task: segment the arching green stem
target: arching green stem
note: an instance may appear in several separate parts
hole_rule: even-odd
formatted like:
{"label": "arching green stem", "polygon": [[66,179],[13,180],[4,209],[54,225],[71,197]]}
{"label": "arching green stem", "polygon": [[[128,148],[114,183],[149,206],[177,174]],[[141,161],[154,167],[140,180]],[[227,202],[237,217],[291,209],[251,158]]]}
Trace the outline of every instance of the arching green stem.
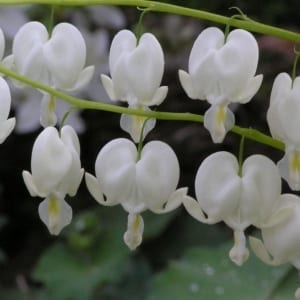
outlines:
{"label": "arching green stem", "polygon": [[[188,113],[180,113],[156,111],[152,111],[140,110],[113,105],[77,98],[74,97],[57,90],[12,71],[0,65],[0,73],[1,73],[11,78],[19,81],[39,90],[43,91],[69,103],[78,109],[85,109],[98,110],[121,114],[135,115],[163,120],[176,121],[185,121],[203,123],[204,119],[203,115]],[[250,128],[243,128],[235,125],[231,130],[233,132],[239,135],[244,136],[248,139],[264,144],[279,150],[284,151],[284,144],[280,141],[274,139],[268,135],[264,134],[257,130]]]}

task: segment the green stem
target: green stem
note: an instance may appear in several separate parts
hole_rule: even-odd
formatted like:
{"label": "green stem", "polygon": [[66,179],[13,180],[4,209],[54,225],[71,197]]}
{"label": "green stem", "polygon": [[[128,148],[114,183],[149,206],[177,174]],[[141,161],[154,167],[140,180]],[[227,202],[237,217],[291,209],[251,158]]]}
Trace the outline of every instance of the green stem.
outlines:
{"label": "green stem", "polygon": [[244,20],[234,19],[220,15],[204,11],[171,4],[161,2],[144,0],[0,0],[0,5],[13,5],[36,4],[50,5],[67,6],[77,6],[100,5],[136,6],[139,7],[151,8],[152,11],[167,13],[191,17],[214,22],[215,23],[227,24],[230,22],[231,26],[240,28],[254,32],[269,35],[296,42],[300,42],[300,34],[273,26],[254,21],[250,19]]}
{"label": "green stem", "polygon": [[[163,120],[176,121],[186,121],[203,123],[204,119],[203,115],[188,113],[179,113],[156,111],[149,111],[129,108],[98,102],[96,102],[84,99],[76,98],[50,87],[21,75],[6,68],[0,65],[0,73],[1,73],[13,79],[21,82],[39,90],[47,93],[57,98],[67,102],[78,109],[85,109],[98,110],[121,114],[125,114],[134,115]],[[246,138],[269,146],[284,151],[284,144],[281,142],[252,128],[243,128],[238,126],[234,126],[231,131]]]}
{"label": "green stem", "polygon": [[238,164],[239,162],[239,173],[238,171],[240,178],[242,175],[242,167],[243,163],[244,151],[244,147],[245,137],[246,136],[242,135],[241,138],[239,149]]}

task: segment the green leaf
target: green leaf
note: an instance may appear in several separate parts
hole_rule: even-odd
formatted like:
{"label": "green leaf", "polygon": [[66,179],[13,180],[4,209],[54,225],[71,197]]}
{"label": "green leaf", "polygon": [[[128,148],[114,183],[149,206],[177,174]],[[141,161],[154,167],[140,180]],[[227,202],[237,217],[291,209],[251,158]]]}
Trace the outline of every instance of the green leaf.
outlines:
{"label": "green leaf", "polygon": [[265,265],[252,254],[249,260],[241,267],[235,265],[228,259],[228,252],[230,248],[227,244],[226,246],[210,248],[195,248],[189,249],[184,257],[180,260],[172,262],[167,269],[156,276],[153,282],[148,300],[163,300],[167,299],[178,300],[197,300],[201,299],[210,300],[215,300],[219,299],[226,300],[281,300],[294,299],[294,292],[298,286],[296,282],[297,278],[296,274],[290,266],[286,265],[278,267],[273,267]]}
{"label": "green leaf", "polygon": [[[86,300],[93,299],[93,292],[96,287],[105,283],[117,281],[122,275],[127,259],[129,258],[130,252],[124,244],[122,237],[123,231],[125,227],[123,223],[111,216],[111,214],[118,214],[118,211],[111,212],[105,209],[103,210],[95,210],[95,215],[102,221],[98,224],[101,228],[98,233],[93,236],[95,238],[91,247],[84,250],[62,242],[58,242],[48,249],[41,258],[38,263],[33,274],[35,278],[42,281],[45,285],[45,292],[48,299],[63,300]],[[72,235],[71,228],[68,234]],[[85,212],[84,217],[87,217]],[[75,218],[74,223],[77,223]]]}

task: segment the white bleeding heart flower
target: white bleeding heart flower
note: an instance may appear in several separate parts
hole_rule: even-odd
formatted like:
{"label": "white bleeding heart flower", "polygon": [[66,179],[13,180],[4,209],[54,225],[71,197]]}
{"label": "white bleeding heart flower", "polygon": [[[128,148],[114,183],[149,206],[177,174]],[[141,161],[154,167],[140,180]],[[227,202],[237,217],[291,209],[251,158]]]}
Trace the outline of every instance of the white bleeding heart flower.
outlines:
{"label": "white bleeding heart flower", "polygon": [[187,188],[176,189],[178,183],[180,170],[177,158],[173,150],[165,143],[158,141],[153,141],[146,144],[139,155],[137,148],[129,139],[120,138],[111,141],[102,148],[99,153],[96,160],[95,166],[96,178],[87,172],[85,176],[88,189],[92,195],[100,204],[107,205],[112,205],[121,204],[125,210],[129,213],[128,220],[128,229],[124,236],[125,243],[133,250],[142,242],[142,235],[144,224],[140,214],[144,211],[148,209],[155,213],[163,213],[171,211],[179,206],[187,195]]}
{"label": "white bleeding heart flower", "polygon": [[235,122],[234,115],[227,106],[231,103],[248,103],[258,90],[261,84],[263,77],[262,75],[255,76],[258,62],[259,51],[257,43],[252,34],[244,30],[240,29],[233,30],[226,38],[221,30],[215,27],[211,27],[202,31],[194,43],[189,58],[188,73],[182,70],[179,71],[179,78],[182,86],[189,97],[193,99],[207,100],[211,104],[211,108],[205,113],[204,120],[204,125],[209,131],[214,142],[218,143],[222,142],[226,134],[233,126]]}
{"label": "white bleeding heart flower", "polygon": [[266,157],[261,155],[253,155],[247,158],[240,169],[237,159],[231,153],[222,151],[212,154],[203,161],[198,170],[195,181],[195,189],[197,201],[191,198],[184,199],[184,205],[188,212],[195,218],[202,222],[213,224],[218,222],[223,221],[234,230],[234,236],[235,244],[229,253],[230,257],[236,264],[241,265],[247,260],[249,253],[246,247],[246,241],[244,231],[248,226],[253,225],[259,228],[268,227],[284,219],[288,213],[285,209],[281,210],[276,209],[281,199],[281,181],[278,169],[274,163]]}
{"label": "white bleeding heart flower", "polygon": [[267,114],[267,119],[270,130],[273,137],[282,141],[285,145],[285,154],[282,160],[277,163],[282,177],[287,181],[292,190],[300,190],[300,138],[299,129],[300,123],[299,119],[300,107],[300,77],[297,77],[292,81],[291,77],[286,73],[280,73],[275,79],[272,89],[270,100],[270,105]]}
{"label": "white bleeding heart flower", "polygon": [[[55,26],[50,36],[45,26],[41,23],[35,21],[27,23],[21,27],[15,36],[12,49],[15,71],[29,78],[55,88],[66,91],[72,92],[79,91],[88,84],[92,77],[94,72],[94,66],[85,67],[86,57],[86,45],[83,37],[79,30],[74,25],[67,23],[61,23]],[[15,82],[17,86],[23,88],[24,84]],[[51,123],[47,126],[52,126],[56,124]],[[48,106],[44,105],[45,109]],[[46,116],[47,110],[44,114]]]}
{"label": "white bleeding heart flower", "polygon": [[[290,263],[300,271],[300,197],[292,194],[283,194],[280,207],[290,209],[290,216],[281,222],[273,226],[261,229],[263,242],[257,238],[251,237],[249,239],[251,247],[257,256],[264,262],[271,265],[278,265],[288,263]],[[300,300],[300,288],[298,288],[295,294],[296,298]]]}
{"label": "white bleeding heart flower", "polygon": [[55,127],[47,127],[40,133],[35,142],[33,148],[31,162],[31,173],[27,171],[23,171],[23,178],[26,186],[31,196],[38,196],[46,199],[39,205],[39,215],[48,228],[51,234],[59,234],[63,227],[69,224],[72,218],[72,211],[70,207],[64,200],[66,195],[73,196],[75,195],[82,179],[84,170],[81,168],[80,157],[80,147],[78,138],[72,127],[65,125],[59,133]]}
{"label": "white bleeding heart flower", "polygon": [[[168,88],[165,86],[160,86],[164,69],[164,55],[160,44],[153,34],[149,33],[143,33],[138,42],[135,35],[130,30],[121,30],[114,38],[111,45],[109,56],[109,65],[111,78],[106,75],[102,74],[101,78],[104,88],[112,101],[118,100],[127,102],[131,108],[146,109],[150,106],[161,104],[167,95]],[[129,132],[133,139],[137,142],[135,130],[135,120],[128,120],[121,126]],[[152,128],[149,124],[149,128],[146,127],[145,132],[149,132]],[[137,117],[125,116],[128,119]]]}

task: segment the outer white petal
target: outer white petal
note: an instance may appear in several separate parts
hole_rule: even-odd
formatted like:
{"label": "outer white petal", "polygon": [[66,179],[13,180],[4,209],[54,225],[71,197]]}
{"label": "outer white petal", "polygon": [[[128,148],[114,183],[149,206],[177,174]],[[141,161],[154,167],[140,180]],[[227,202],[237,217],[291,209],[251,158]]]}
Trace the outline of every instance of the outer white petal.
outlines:
{"label": "outer white petal", "polygon": [[136,199],[134,194],[135,190],[135,164],[137,157],[137,150],[134,144],[129,140],[121,138],[110,141],[110,142],[101,149],[97,157],[95,165],[96,176],[99,182],[100,188],[102,192],[107,198],[108,202],[123,204],[132,201],[135,207]]}
{"label": "outer white petal", "polygon": [[118,99],[118,98],[114,90],[114,84],[110,77],[106,76],[108,75],[101,74],[101,81],[104,88],[107,94],[112,101],[117,101]]}
{"label": "outer white petal", "polygon": [[53,127],[48,127],[43,130],[37,138],[33,146],[31,164],[32,174],[34,181],[35,185],[38,189],[40,193],[47,195],[55,190],[65,177],[67,175],[70,168],[72,164],[72,155],[68,149],[60,139],[57,130]]}
{"label": "outer white petal", "polygon": [[76,92],[81,90],[89,84],[94,74],[95,68],[94,66],[89,66],[85,68],[80,72],[76,81],[72,87],[68,89],[65,89],[66,91],[71,92]]}
{"label": "outer white petal", "polygon": [[63,193],[66,193],[73,197],[76,194],[82,179],[84,171],[81,167],[80,156],[80,148],[78,136],[72,127],[67,125],[62,128],[60,133],[62,142],[64,143],[69,150],[72,156],[72,164],[66,176],[62,182],[60,189]]}
{"label": "outer white petal", "polygon": [[285,137],[289,143],[293,144],[298,145],[300,144],[300,134],[299,130],[300,122],[299,118],[300,108],[300,103],[299,99],[300,95],[300,78],[295,80],[292,88],[287,98],[278,101],[278,112],[279,120],[277,120],[281,125],[282,130],[284,133]]}
{"label": "outer white petal", "polygon": [[70,224],[72,217],[72,209],[64,200],[57,197],[48,197],[44,201],[40,203],[38,211],[40,217],[43,222],[48,228],[49,232],[54,235],[58,235],[64,227]]}
{"label": "outer white petal", "polygon": [[15,67],[18,72],[30,78],[44,83],[45,84],[49,85],[50,81],[47,67],[45,63],[45,59],[43,51],[43,47],[44,43],[48,40],[48,33],[44,25],[38,22],[29,22],[22,26],[14,38],[12,52],[14,56]]}
{"label": "outer white petal", "polygon": [[233,30],[228,36],[227,40],[223,47],[216,53],[214,64],[219,89],[221,94],[223,94],[230,102],[234,102],[238,100],[247,87],[249,79],[253,77],[256,71],[258,62],[258,45],[252,34],[247,31],[240,29]]}
{"label": "outer white petal", "polygon": [[148,106],[156,105],[160,105],[165,99],[167,95],[168,91],[168,87],[166,86],[160,86],[156,91],[153,96],[151,100],[152,101],[147,101],[144,103],[143,101],[139,101],[140,104]]}
{"label": "outer white petal", "polygon": [[214,220],[216,222],[223,220],[232,215],[235,210],[238,207],[241,194],[241,180],[238,175],[238,163],[235,157],[231,153],[225,152],[216,152],[205,159],[200,166],[197,172],[195,182],[195,187],[196,197],[202,209],[207,215],[208,219]]}
{"label": "outer white petal", "polygon": [[261,155],[252,155],[245,160],[242,169],[242,193],[240,203],[239,211],[235,217],[236,222],[240,222],[247,226],[251,224],[260,227],[274,212],[280,199],[281,189],[281,178],[277,167],[274,162],[265,156]]}
{"label": "outer white petal", "polygon": [[110,50],[109,55],[109,66],[111,73],[115,73],[114,72],[115,65],[119,58],[125,53],[131,52],[136,46],[137,41],[135,36],[131,31],[127,30],[120,30],[115,36],[112,41]]}
{"label": "outer white petal", "polygon": [[281,101],[285,102],[289,95],[291,89],[292,83],[290,76],[286,73],[280,73],[275,79],[272,89],[271,94],[270,100],[270,104],[269,108],[267,112],[267,120],[271,133],[273,137],[281,140],[285,139],[285,133],[282,127],[281,123],[279,119],[279,115],[280,111],[279,112],[278,106]]}
{"label": "outer white petal", "polygon": [[221,48],[224,44],[224,34],[219,28],[215,27],[209,27],[201,32],[195,41],[191,50],[189,61],[189,73],[193,76],[197,77],[198,67],[207,57],[210,53],[210,52]]}
{"label": "outer white petal", "polygon": [[132,89],[132,93],[137,97],[139,103],[146,105],[150,103],[160,85],[162,78],[164,67],[164,58],[162,49],[158,41],[153,35],[149,33],[145,33],[140,38],[138,46],[128,55],[127,60],[127,72],[129,88]]}
{"label": "outer white petal", "polygon": [[136,165],[136,184],[139,201],[143,202],[151,209],[161,209],[163,206],[169,199],[171,195],[175,190],[178,183],[180,170],[179,167],[179,163],[175,153],[170,146],[165,143],[158,141],[151,141],[144,146],[141,154],[141,158]]}
{"label": "outer white petal", "polygon": [[33,197],[37,196],[44,197],[46,196],[45,193],[40,193],[38,189],[35,184],[34,180],[31,174],[27,171],[23,171],[22,174],[24,182],[31,196]]}
{"label": "outer white petal", "polygon": [[248,84],[245,88],[245,90],[241,91],[238,98],[233,102],[238,102],[244,104],[250,101],[257,92],[261,85],[262,84],[263,76],[262,74],[261,74],[249,79]]}
{"label": "outer white petal", "polygon": [[74,87],[80,73],[84,67],[86,58],[86,47],[85,42],[81,34],[77,28],[71,24],[67,23],[59,23],[53,30],[52,35],[48,42],[44,44],[43,50],[47,65],[48,68],[51,73],[55,86],[64,89],[69,89]]}
{"label": "outer white petal", "polygon": [[192,99],[197,99],[198,97],[201,99],[205,97],[199,97],[194,88],[193,81],[190,74],[182,70],[179,70],[179,74],[178,72],[180,82],[184,90],[188,96],[189,97]]}

